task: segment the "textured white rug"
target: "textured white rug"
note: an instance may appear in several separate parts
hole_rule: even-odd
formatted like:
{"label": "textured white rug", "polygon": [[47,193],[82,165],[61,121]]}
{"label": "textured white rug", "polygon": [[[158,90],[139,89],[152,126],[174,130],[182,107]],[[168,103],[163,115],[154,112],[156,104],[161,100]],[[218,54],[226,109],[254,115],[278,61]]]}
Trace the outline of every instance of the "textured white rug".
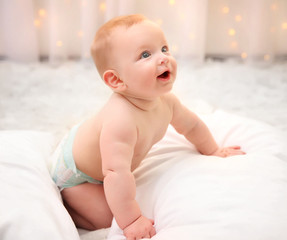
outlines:
{"label": "textured white rug", "polygon": [[[44,130],[61,134],[66,128],[90,114],[97,111],[103,104],[110,94],[110,90],[101,81],[92,63],[67,62],[57,67],[53,67],[48,64],[24,64],[2,61],[0,65],[0,129],[15,129]],[[269,66],[253,66],[230,62],[225,63],[213,62],[206,63],[201,66],[193,67],[183,62],[178,62],[178,76],[173,90],[182,100],[186,104],[198,112],[203,113],[210,112],[217,108],[233,113],[262,121],[281,129],[287,136],[287,63],[276,64]]]}

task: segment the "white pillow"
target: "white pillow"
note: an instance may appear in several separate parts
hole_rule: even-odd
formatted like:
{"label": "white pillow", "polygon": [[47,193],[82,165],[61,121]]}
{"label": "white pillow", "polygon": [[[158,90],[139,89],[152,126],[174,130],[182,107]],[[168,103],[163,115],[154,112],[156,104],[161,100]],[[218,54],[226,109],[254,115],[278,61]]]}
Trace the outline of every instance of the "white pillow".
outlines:
{"label": "white pillow", "polygon": [[49,174],[46,161],[54,144],[55,140],[52,134],[42,132],[26,131],[0,131],[0,239],[3,240],[39,239],[44,240],[79,240],[80,238],[72,220],[62,204],[59,193]]}
{"label": "white pillow", "polygon": [[[211,115],[202,117],[208,125],[220,145],[227,145],[240,144],[247,153],[246,155],[223,158],[203,156],[197,153],[189,142],[170,128],[163,140],[153,147],[147,158],[135,172],[137,184],[137,199],[144,214],[148,217],[154,219],[157,233],[152,239],[157,240],[172,240],[176,239],[185,240],[193,239],[208,240],[257,240],[287,240],[287,164],[282,157],[286,155],[280,134],[274,128],[259,122],[232,115],[221,111],[218,111]],[[125,238],[114,220],[108,239],[113,240],[121,240]]]}

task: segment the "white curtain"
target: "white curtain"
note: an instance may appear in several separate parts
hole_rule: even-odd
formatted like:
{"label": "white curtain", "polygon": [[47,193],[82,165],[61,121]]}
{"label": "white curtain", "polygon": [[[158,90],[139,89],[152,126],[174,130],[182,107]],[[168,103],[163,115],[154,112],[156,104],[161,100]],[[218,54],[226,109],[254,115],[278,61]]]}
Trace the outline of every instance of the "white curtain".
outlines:
{"label": "white curtain", "polygon": [[142,13],[160,25],[166,34],[171,50],[176,57],[187,59],[194,62],[201,62],[207,57],[225,58],[231,57],[247,61],[260,61],[271,62],[275,59],[287,57],[287,0],[158,0],[0,0],[0,58],[18,61],[31,61],[48,60],[53,63],[64,61],[68,59],[75,59],[90,60],[90,46],[96,31],[100,25],[115,16],[134,13]]}

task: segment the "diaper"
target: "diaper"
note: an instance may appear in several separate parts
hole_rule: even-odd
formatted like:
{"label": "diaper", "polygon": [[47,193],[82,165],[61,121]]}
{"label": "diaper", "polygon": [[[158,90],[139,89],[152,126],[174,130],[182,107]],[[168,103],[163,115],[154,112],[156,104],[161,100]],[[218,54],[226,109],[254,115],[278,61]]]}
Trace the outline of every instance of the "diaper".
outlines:
{"label": "diaper", "polygon": [[75,136],[80,124],[78,124],[72,128],[70,132],[64,137],[58,146],[56,150],[52,156],[50,169],[50,173],[54,182],[55,182],[61,192],[65,188],[71,187],[87,182],[97,184],[101,184],[104,182],[94,179],[81,171],[77,169],[73,156],[72,151],[73,144]]}

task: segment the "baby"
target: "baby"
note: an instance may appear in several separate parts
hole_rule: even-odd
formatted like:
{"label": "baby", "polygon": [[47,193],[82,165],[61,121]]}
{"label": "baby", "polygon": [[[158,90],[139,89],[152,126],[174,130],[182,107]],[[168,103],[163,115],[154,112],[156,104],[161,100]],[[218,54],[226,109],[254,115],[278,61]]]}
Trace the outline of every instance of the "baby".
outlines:
{"label": "baby", "polygon": [[108,101],[100,111],[93,117],[72,128],[70,132],[62,141],[56,153],[57,157],[52,172],[53,178],[60,190],[65,205],[77,227],[92,230],[110,226],[113,215],[128,240],[150,238],[156,234],[153,220],[145,217],[135,199],[136,191],[136,186],[133,172],[140,164],[153,145],[163,138],[170,123],[177,132],[184,135],[196,148],[202,154],[226,157],[245,153],[238,146],[221,148],[217,145],[206,125],[192,112],[180,103],[177,97],[170,93],[176,77],[177,67],[175,59],[171,56],[167,42],[163,33],[159,26],[141,15],[130,15],[112,19],[101,27],[97,33],[92,46],[92,55],[98,71],[106,85],[112,89],[113,93]]}

